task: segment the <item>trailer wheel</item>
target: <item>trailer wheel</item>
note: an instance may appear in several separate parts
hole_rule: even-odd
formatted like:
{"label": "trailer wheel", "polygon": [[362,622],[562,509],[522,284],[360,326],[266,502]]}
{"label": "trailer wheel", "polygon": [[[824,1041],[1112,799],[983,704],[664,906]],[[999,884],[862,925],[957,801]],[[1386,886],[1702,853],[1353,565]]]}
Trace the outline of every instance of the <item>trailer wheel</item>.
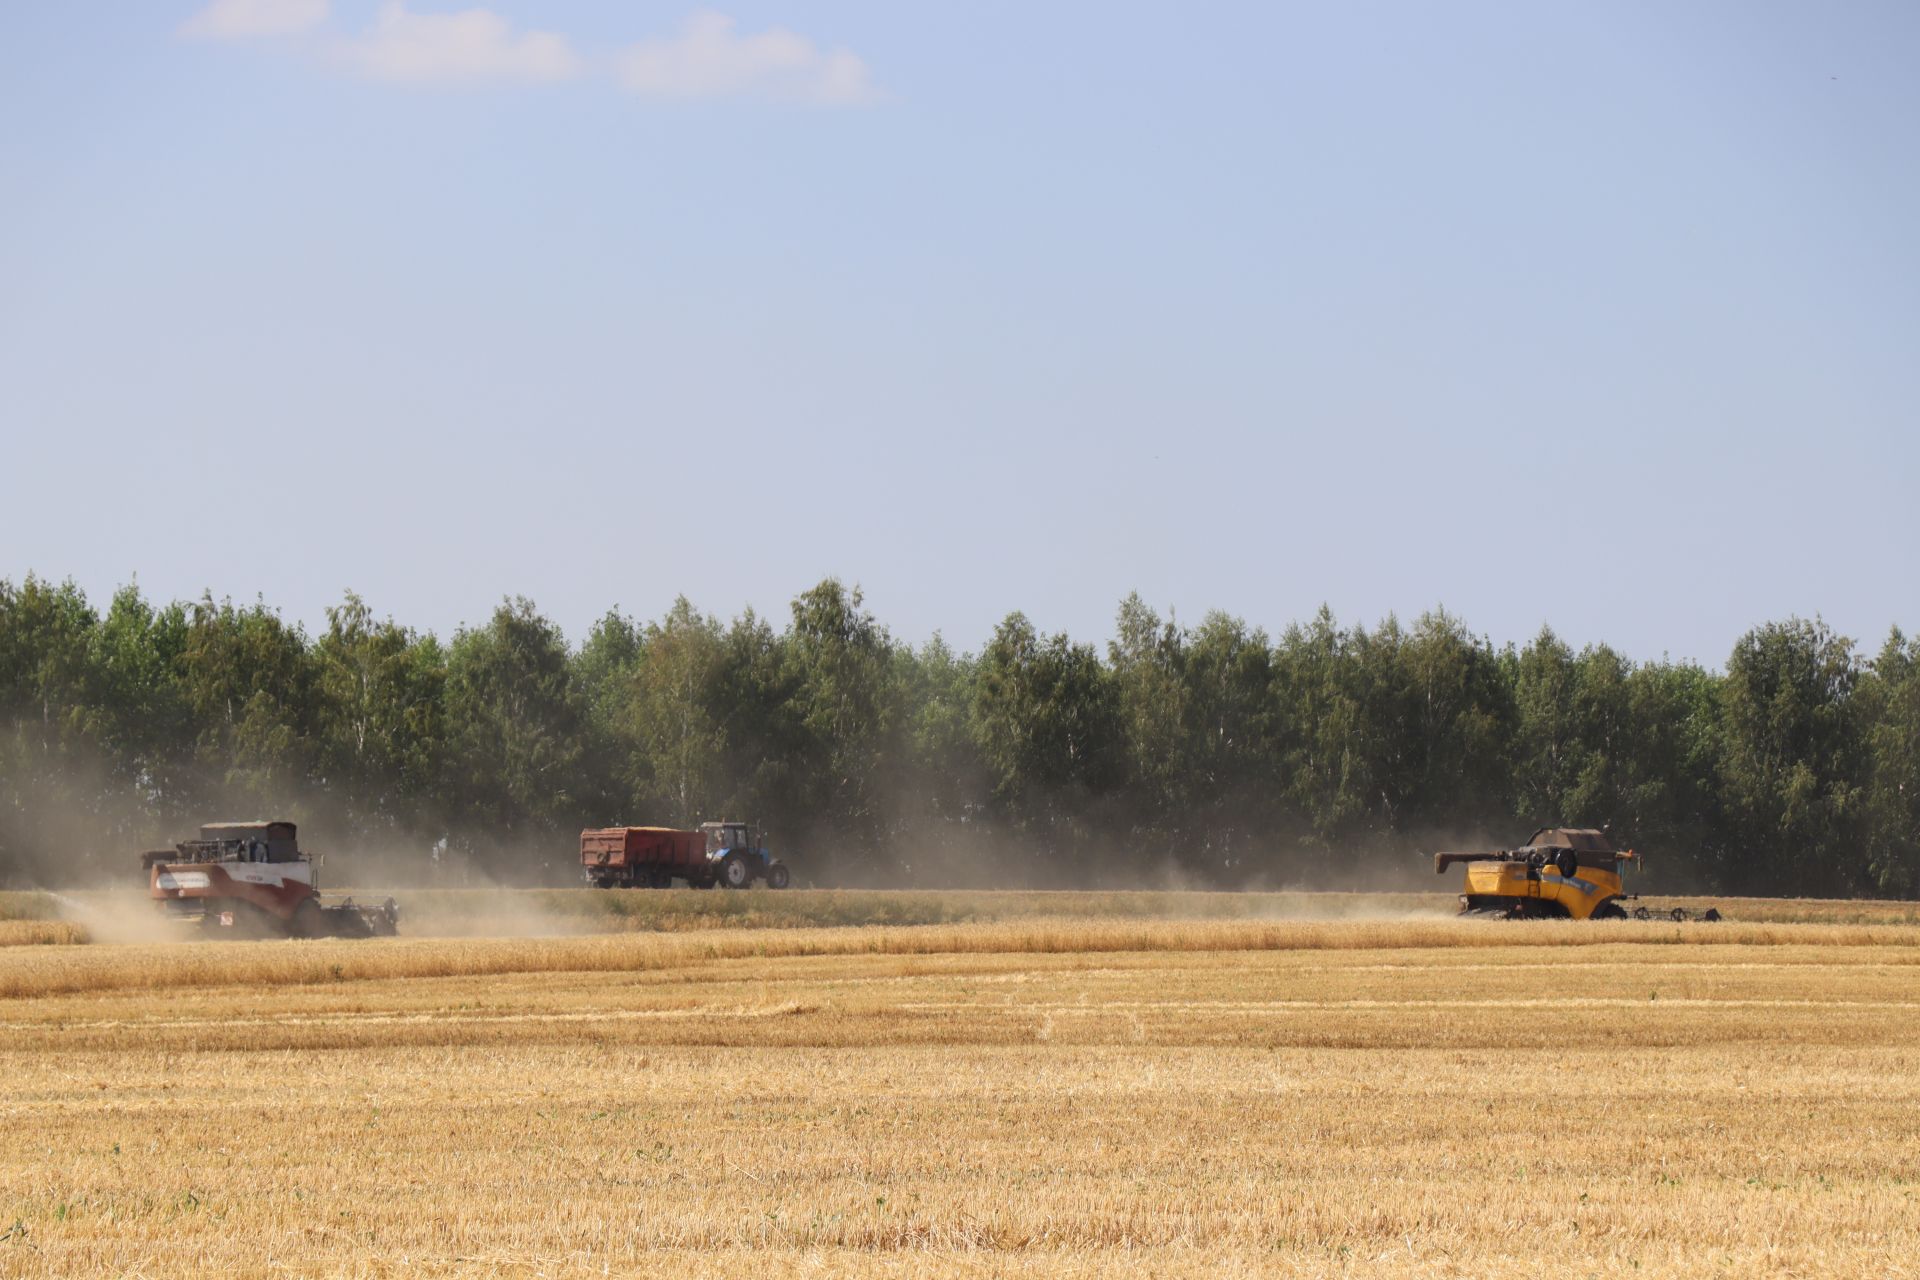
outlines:
{"label": "trailer wheel", "polygon": [[649,871],[645,879],[646,887],[654,889],[666,889],[671,888],[673,879],[671,872],[663,867],[656,867]]}
{"label": "trailer wheel", "polygon": [[776,890],[781,890],[789,887],[791,879],[788,868],[780,864],[776,864],[769,869],[767,876],[767,882],[770,888]]}

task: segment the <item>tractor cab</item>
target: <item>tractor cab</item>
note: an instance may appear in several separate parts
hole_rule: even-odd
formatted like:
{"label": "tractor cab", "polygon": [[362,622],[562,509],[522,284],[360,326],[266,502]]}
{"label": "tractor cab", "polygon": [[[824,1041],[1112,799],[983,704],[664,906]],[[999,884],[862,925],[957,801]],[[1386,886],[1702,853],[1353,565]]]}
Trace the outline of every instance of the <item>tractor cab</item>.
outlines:
{"label": "tractor cab", "polygon": [[716,859],[723,857],[731,850],[747,851],[754,849],[746,823],[729,822],[708,822],[701,825],[701,830],[706,839],[708,857]]}

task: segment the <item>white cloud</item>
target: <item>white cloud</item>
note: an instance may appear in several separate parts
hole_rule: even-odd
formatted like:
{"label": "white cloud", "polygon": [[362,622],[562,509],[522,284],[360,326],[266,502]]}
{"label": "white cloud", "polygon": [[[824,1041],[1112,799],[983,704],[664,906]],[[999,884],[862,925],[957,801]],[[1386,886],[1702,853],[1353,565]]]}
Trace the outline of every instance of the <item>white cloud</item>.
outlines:
{"label": "white cloud", "polygon": [[628,90],[644,95],[680,98],[751,96],[832,104],[851,104],[875,100],[879,95],[861,58],[844,49],[823,50],[805,37],[780,27],[744,36],[733,18],[711,11],[698,11],[687,18],[676,36],[644,41],[625,48],[618,60],[620,80]]}
{"label": "white cloud", "polygon": [[492,11],[478,8],[443,14],[410,13],[402,0],[385,0],[368,30],[335,46],[335,56],[360,73],[379,80],[414,83],[481,82],[539,82],[569,79],[579,74],[583,64],[563,35],[539,31],[515,32],[507,20]]}
{"label": "white cloud", "polygon": [[329,15],[329,0],[212,0],[182,25],[181,34],[194,38],[228,40],[296,34],[310,30],[324,22]]}
{"label": "white cloud", "polygon": [[355,35],[320,32],[331,16],[331,0],[210,0],[179,28],[183,36],[215,40],[307,36],[299,47],[341,69],[386,82],[419,84],[528,83],[560,81],[613,71],[622,85],[634,94],[664,98],[746,97],[821,104],[857,104],[882,98],[863,59],[843,48],[822,48],[809,38],[778,26],[748,35],[732,17],[709,10],[693,11],[675,34],[641,41],[612,54],[583,58],[564,35],[551,31],[517,30],[508,19],[490,9],[476,7],[453,12],[413,12],[405,0],[382,0],[369,26]]}

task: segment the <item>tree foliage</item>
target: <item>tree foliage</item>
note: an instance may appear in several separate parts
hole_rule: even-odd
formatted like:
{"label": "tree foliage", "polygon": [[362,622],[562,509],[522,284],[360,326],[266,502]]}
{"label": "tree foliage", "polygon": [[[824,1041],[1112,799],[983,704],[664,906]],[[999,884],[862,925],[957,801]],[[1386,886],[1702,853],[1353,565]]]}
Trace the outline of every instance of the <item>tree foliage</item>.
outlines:
{"label": "tree foliage", "polygon": [[1818,620],[1764,624],[1740,639],[1721,673],[1690,663],[1635,663],[1601,644],[1576,651],[1547,628],[1522,648],[1496,648],[1446,612],[1344,627],[1327,610],[1273,638],[1219,612],[1190,627],[1129,595],[1104,650],[1008,614],[977,655],[896,640],[852,587],[830,579],[795,597],[783,626],[748,611],[727,622],[680,600],[653,622],[609,611],[575,648],[527,599],[513,599],[445,642],[382,616],[349,592],[313,637],[261,601],[152,604],[130,585],[99,612],[76,587],[32,578],[0,585],[0,879],[80,884],[129,873],[132,853],[210,819],[291,816],[340,854],[394,850],[416,874],[564,883],[580,826],[752,819],[817,883],[1331,885],[1412,881],[1421,847],[1511,842],[1539,825],[1601,825],[1648,857],[1658,887],[1769,893],[1920,893],[1920,644],[1895,630],[1871,661]]}

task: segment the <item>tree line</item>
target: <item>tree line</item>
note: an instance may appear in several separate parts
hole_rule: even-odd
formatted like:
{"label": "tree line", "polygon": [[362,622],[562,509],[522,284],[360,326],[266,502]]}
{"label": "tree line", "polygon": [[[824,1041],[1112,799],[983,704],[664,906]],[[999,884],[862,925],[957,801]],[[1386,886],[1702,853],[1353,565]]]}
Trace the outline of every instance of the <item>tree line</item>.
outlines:
{"label": "tree line", "polygon": [[444,639],[380,616],[350,592],[312,636],[262,602],[151,602],[129,585],[100,610],[76,586],[31,577],[0,584],[0,884],[92,885],[133,879],[135,852],[183,838],[203,820],[289,816],[352,875],[452,882],[569,883],[580,827],[746,818],[764,826],[802,883],[1065,887],[1418,885],[1420,849],[1512,844],[1540,825],[1602,826],[1647,857],[1646,888],[1756,894],[1920,896],[1920,646],[1895,629],[1871,658],[1816,619],[1766,623],[1741,638],[1719,672],[1692,663],[1636,662],[1601,644],[1577,651],[1546,629],[1524,647],[1496,647],[1446,612],[1342,626],[1326,609],[1275,637],[1217,611],[1188,627],[1129,596],[1104,647],[1041,631],[1013,612],[977,654],[896,640],[865,606],[860,591],[829,579],[796,597],[780,625],[749,610],[727,621],[680,601],[656,621],[610,612],[575,646],[525,598]]}

